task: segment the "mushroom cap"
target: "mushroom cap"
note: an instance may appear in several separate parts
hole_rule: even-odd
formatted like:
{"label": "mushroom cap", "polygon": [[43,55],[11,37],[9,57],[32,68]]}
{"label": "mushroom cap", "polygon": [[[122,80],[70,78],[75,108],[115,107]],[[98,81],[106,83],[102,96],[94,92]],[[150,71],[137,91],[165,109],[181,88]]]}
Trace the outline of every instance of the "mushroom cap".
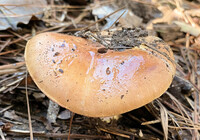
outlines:
{"label": "mushroom cap", "polygon": [[[26,46],[25,57],[26,65],[31,76],[36,84],[44,94],[61,106],[66,108],[78,114],[93,117],[102,117],[116,115],[124,113],[140,107],[150,102],[163,94],[171,84],[175,71],[175,67],[173,54],[169,46],[164,43],[161,39],[151,36],[145,37],[141,37],[141,41],[146,43],[135,46],[131,49],[127,49],[123,51],[108,50],[106,53],[99,53],[97,49],[104,47],[99,43],[88,40],[83,38],[56,33],[42,33],[29,40]],[[154,47],[151,50],[148,46]]]}

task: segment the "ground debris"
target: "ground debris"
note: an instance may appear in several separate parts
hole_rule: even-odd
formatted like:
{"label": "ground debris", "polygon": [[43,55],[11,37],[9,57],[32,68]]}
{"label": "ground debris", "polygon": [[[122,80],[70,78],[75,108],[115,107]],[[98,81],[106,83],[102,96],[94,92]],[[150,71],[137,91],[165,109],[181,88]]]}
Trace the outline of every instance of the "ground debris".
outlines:
{"label": "ground debris", "polygon": [[[18,139],[24,139],[30,135],[28,123],[27,106],[25,92],[26,94],[26,84],[29,97],[33,132],[34,136],[39,139],[46,138],[66,138],[71,127],[71,132],[70,137],[76,139],[162,139],[166,138],[171,139],[185,139],[187,140],[199,138],[200,114],[199,100],[200,88],[200,45],[199,28],[200,20],[199,3],[196,1],[189,1],[183,0],[174,2],[157,0],[151,1],[147,0],[141,1],[135,1],[129,0],[121,1],[117,0],[111,1],[82,1],[47,0],[47,6],[45,6],[44,16],[39,20],[31,20],[27,25],[23,24],[19,24],[20,29],[16,30],[9,29],[0,31],[0,129],[1,130],[0,139],[4,136],[7,139],[12,139],[18,137]],[[69,111],[62,108],[58,109],[54,112],[49,113],[48,109],[49,105],[49,100],[37,87],[27,72],[24,60],[24,48],[28,40],[35,35],[44,32],[60,32],[80,36],[100,43],[108,47],[121,43],[121,46],[132,47],[139,43],[136,37],[143,36],[147,36],[147,33],[139,29],[148,29],[156,35],[163,39],[173,50],[177,67],[176,75],[173,82],[164,95],[145,106],[121,115],[118,120],[111,120],[106,123],[97,118],[90,118],[75,114],[71,124],[70,122],[73,115]],[[101,17],[95,17],[99,15],[92,12],[99,6],[108,7],[109,4],[115,7],[111,14],[117,16],[115,20],[106,14]],[[122,13],[125,11],[134,14],[134,20],[138,20],[131,24],[130,18],[127,24],[123,20],[127,13]],[[106,53],[109,49],[100,47],[98,53]],[[108,26],[109,30],[102,31],[110,21],[112,19],[112,25]],[[135,28],[136,23],[140,23],[139,28]],[[108,68],[108,74],[113,74]],[[64,73],[60,69],[60,74],[68,74]],[[56,54],[55,59],[60,56]],[[19,21],[16,21],[15,28]],[[121,33],[119,30],[124,29]],[[15,15],[20,17],[20,14]],[[74,47],[75,52],[77,47]],[[187,30],[183,28],[187,27]]]}
{"label": "ground debris", "polygon": [[38,18],[41,18],[43,13],[44,7],[47,5],[46,0],[37,0],[33,1],[29,0],[15,0],[15,2],[14,4],[12,0],[3,0],[1,1],[0,10],[0,30],[4,30],[10,28],[14,29],[15,30],[17,29],[17,25],[20,23],[28,24],[29,20],[34,16]]}

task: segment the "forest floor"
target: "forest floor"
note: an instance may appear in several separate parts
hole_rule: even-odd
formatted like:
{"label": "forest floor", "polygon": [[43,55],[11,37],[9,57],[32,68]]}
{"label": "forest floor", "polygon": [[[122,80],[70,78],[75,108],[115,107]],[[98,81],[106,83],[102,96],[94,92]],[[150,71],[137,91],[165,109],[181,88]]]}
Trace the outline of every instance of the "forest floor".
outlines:
{"label": "forest floor", "polygon": [[[127,139],[181,139],[187,140],[196,139],[200,139],[200,54],[200,0],[168,0],[164,1],[160,0],[122,0],[101,0],[32,0],[16,0],[14,4],[12,0],[10,0],[0,2],[0,139],[5,140],[12,140],[31,139],[31,133],[37,140],[50,139],[116,139],[120,140]],[[61,107],[56,107],[57,111],[52,117],[48,112],[50,101],[40,90],[33,81],[27,71],[24,56],[27,41],[37,34],[47,32],[54,32],[73,35],[78,34],[84,37],[83,33],[90,31],[90,35],[97,35],[103,31],[119,29],[126,30],[127,28],[133,31],[136,27],[148,31],[149,35],[157,36],[166,42],[171,48],[174,54],[176,66],[176,74],[171,85],[165,93],[159,98],[144,106],[129,112],[120,115],[118,119],[111,119],[108,123],[99,118],[93,118],[75,114]],[[49,118],[53,117],[51,123]],[[30,113],[26,109],[30,108]],[[29,104],[26,103],[29,98]],[[30,124],[30,117],[32,123]]]}

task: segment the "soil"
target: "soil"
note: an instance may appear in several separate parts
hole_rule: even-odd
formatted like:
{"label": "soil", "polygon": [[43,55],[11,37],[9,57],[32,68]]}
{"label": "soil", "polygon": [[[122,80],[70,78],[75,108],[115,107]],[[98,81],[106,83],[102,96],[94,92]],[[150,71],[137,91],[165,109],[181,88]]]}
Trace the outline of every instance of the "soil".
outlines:
{"label": "soil", "polygon": [[140,37],[144,37],[148,36],[148,31],[144,30],[140,28],[132,28],[134,29],[128,28],[124,28],[121,30],[114,31],[113,35],[112,36],[111,43],[111,47],[109,48],[116,49],[121,49],[132,48],[132,47],[141,45],[142,42],[141,41]]}

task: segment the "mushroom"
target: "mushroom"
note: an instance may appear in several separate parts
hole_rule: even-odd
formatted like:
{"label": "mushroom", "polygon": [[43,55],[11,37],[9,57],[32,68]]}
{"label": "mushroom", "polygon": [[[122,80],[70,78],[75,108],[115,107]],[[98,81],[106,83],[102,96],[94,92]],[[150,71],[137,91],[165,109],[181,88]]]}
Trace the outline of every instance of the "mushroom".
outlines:
{"label": "mushroom", "polygon": [[167,89],[171,83],[175,73],[175,67],[173,54],[169,46],[164,43],[161,39],[152,36],[140,37],[141,42],[145,42],[124,51],[118,51],[109,49],[105,52],[102,53],[97,50],[104,47],[102,44],[78,37],[56,33],[48,33],[50,32],[37,35],[27,42],[25,53],[25,59],[27,68],[31,76],[36,84],[44,94],[59,105],[68,109],[75,113],[91,117],[101,117],[117,115],[127,112],[140,107],[148,103],[161,96]]}

